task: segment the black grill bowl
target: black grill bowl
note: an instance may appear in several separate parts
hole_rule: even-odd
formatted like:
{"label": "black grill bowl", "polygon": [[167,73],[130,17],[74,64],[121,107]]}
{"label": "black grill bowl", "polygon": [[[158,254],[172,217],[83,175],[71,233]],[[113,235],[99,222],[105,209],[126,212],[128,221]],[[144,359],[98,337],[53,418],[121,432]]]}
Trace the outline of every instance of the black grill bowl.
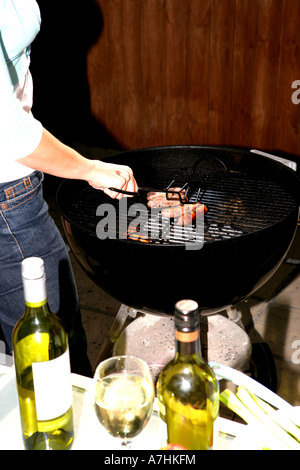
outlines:
{"label": "black grill bowl", "polygon": [[[264,284],[276,271],[284,259],[290,247],[297,227],[300,189],[300,183],[295,173],[284,165],[268,158],[239,149],[192,146],[170,146],[129,151],[109,157],[106,161],[130,165],[140,186],[163,186],[173,179],[183,183],[188,180],[191,185],[203,187],[202,198],[208,206],[207,221],[205,225],[205,240],[201,249],[191,250],[178,243],[146,243],[124,239],[99,239],[96,234],[96,226],[100,219],[96,215],[97,206],[104,203],[116,203],[99,191],[94,190],[87,183],[80,181],[64,180],[57,193],[57,205],[61,214],[68,242],[77,260],[92,280],[110,295],[122,303],[139,311],[173,315],[174,303],[183,298],[191,298],[197,301],[203,314],[213,313],[244,300]],[[238,235],[212,238],[207,230],[211,224],[230,225],[238,229]],[[222,219],[226,205],[226,221]],[[134,198],[130,198],[129,204],[134,203]],[[220,186],[222,179],[226,183]],[[231,180],[234,184],[231,191]]]}

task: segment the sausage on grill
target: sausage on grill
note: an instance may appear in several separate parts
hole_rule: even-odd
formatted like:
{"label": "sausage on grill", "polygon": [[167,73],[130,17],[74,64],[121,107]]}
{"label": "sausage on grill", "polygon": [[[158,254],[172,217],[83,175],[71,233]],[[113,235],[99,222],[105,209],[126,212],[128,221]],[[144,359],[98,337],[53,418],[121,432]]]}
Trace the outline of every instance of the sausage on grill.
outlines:
{"label": "sausage on grill", "polygon": [[[156,208],[169,207],[174,205],[178,205],[179,201],[180,202],[178,194],[170,192],[151,192],[147,194],[148,204],[147,202],[148,207],[152,208]],[[175,187],[173,188],[169,188],[169,191],[174,191],[179,192],[181,188]],[[181,196],[184,201],[184,199],[186,191],[182,190],[181,192]]]}
{"label": "sausage on grill", "polygon": [[[174,194],[173,191],[179,193],[181,189],[180,187],[171,187],[173,188],[169,188],[166,192],[149,192],[147,195],[147,199],[150,200],[157,197],[162,198],[164,198],[168,200],[173,199],[177,199],[178,201],[178,194]],[[184,197],[186,191],[184,190],[181,191],[181,196]]]}
{"label": "sausage on grill", "polygon": [[161,211],[161,215],[164,217],[171,218],[175,218],[183,215],[184,208],[187,206],[189,206],[189,204],[184,204],[186,205],[181,204],[180,205],[176,205],[172,207],[162,209]]}
{"label": "sausage on grill", "polygon": [[155,198],[148,201],[147,206],[150,208],[165,208],[174,206],[178,206],[179,201],[178,200],[167,200],[164,198]]}
{"label": "sausage on grill", "polygon": [[189,224],[199,216],[207,212],[207,207],[203,204],[197,202],[195,203],[178,205],[174,207],[165,208],[161,210],[161,216],[165,217],[177,219],[177,224],[184,226]]}
{"label": "sausage on grill", "polygon": [[[168,218],[177,219],[177,223],[182,226],[189,225],[198,217],[202,214],[205,214],[207,211],[207,207],[199,202],[193,203],[180,204],[178,194],[161,192],[151,192],[146,195],[148,200],[147,204],[149,208],[156,208],[161,209],[161,216]],[[168,190],[175,191],[179,192],[181,188],[175,187]],[[181,194],[182,199],[184,200],[186,191],[182,189]]]}
{"label": "sausage on grill", "polygon": [[183,209],[182,213],[183,214],[178,217],[177,222],[179,225],[184,226],[191,224],[195,219],[201,215],[203,215],[207,212],[207,208],[204,204],[198,203],[194,203],[196,204],[188,204],[183,206],[183,208],[187,207],[188,205],[187,209],[184,209]]}

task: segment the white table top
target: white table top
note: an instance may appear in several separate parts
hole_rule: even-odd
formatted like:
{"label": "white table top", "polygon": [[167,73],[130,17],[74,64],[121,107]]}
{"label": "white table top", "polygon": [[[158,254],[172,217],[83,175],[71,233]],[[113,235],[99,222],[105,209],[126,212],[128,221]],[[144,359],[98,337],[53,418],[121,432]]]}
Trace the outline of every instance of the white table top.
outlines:
{"label": "white table top", "polygon": [[[118,450],[119,448],[115,438],[109,435],[99,422],[94,411],[94,383],[92,379],[74,374],[72,374],[74,423],[75,429],[75,437],[72,450]],[[0,450],[20,450],[24,449],[22,440],[19,410],[15,379],[15,371],[13,365],[6,365],[0,364]],[[166,442],[166,427],[162,420],[161,421],[155,411],[143,432],[133,440],[132,446],[132,450],[157,450],[162,448]],[[235,437],[245,426],[222,418],[218,418],[215,427],[216,434],[215,445],[215,449],[225,449],[230,448]]]}

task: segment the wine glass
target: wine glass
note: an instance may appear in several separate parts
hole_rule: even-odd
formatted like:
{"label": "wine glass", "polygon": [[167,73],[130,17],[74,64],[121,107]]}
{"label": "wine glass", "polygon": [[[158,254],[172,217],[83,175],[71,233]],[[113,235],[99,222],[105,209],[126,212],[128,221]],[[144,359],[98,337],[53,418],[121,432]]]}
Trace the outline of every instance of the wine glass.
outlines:
{"label": "wine glass", "polygon": [[101,362],[97,367],[94,378],[96,382],[95,405],[97,417],[106,430],[113,436],[121,439],[121,444],[123,449],[129,449],[133,438],[139,434],[144,428],[150,419],[152,412],[154,396],[154,388],[152,379],[149,368],[146,362],[136,357],[123,355],[112,357]]}

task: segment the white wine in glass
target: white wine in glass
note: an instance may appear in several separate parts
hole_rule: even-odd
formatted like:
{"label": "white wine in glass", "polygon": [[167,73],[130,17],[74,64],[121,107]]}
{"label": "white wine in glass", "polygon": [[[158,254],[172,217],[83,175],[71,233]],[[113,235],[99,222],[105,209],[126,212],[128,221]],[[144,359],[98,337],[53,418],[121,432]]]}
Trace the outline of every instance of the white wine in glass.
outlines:
{"label": "white wine in glass", "polygon": [[142,360],[136,357],[130,356],[117,356],[108,359],[100,363],[97,368],[95,374],[96,385],[95,402],[96,413],[100,422],[111,435],[121,440],[122,448],[130,448],[131,440],[142,431],[150,419],[152,412],[154,396],[154,388],[152,379],[148,365]]}

